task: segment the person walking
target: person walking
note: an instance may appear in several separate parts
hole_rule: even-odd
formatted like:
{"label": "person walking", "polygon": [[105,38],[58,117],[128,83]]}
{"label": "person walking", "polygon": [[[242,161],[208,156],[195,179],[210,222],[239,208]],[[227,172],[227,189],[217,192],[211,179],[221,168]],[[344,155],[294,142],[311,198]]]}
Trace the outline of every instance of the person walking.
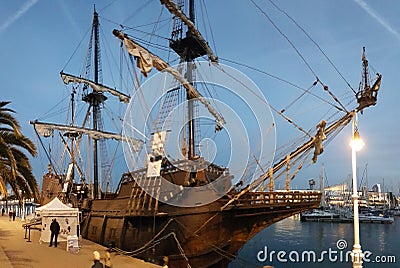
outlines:
{"label": "person walking", "polygon": [[163,264],[162,268],[168,268],[169,259],[168,256],[164,256],[163,259]]}
{"label": "person walking", "polygon": [[9,214],[9,221],[11,221],[13,216],[13,213],[10,209]]}
{"label": "person walking", "polygon": [[2,209],[2,216],[4,216],[5,210],[3,206]]}
{"label": "person walking", "polygon": [[57,218],[54,218],[50,226],[51,235],[49,247],[53,246],[52,245],[53,239],[54,237],[54,246],[57,247],[57,243],[58,235],[60,230],[60,226],[56,219]]}
{"label": "person walking", "polygon": [[14,220],[15,222],[16,213],[15,209],[12,213],[13,222]]}
{"label": "person walking", "polygon": [[103,268],[103,264],[100,261],[100,253],[98,251],[94,251],[93,254],[93,258],[94,264],[93,262],[92,268]]}
{"label": "person walking", "polygon": [[110,252],[107,251],[105,254],[106,255],[105,260],[105,268],[112,268],[111,256]]}

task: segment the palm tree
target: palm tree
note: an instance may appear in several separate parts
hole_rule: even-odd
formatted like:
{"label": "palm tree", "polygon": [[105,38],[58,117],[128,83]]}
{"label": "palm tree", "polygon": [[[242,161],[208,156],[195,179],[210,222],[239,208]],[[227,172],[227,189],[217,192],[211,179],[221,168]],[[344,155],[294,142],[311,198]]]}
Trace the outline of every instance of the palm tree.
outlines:
{"label": "palm tree", "polygon": [[38,200],[39,196],[38,184],[32,172],[32,169],[28,158],[24,151],[35,157],[37,153],[36,147],[32,141],[21,133],[19,123],[12,114],[16,111],[6,107],[10,102],[6,101],[0,101],[0,190],[7,199],[7,185],[10,185],[15,194],[16,198],[21,201],[23,197]]}

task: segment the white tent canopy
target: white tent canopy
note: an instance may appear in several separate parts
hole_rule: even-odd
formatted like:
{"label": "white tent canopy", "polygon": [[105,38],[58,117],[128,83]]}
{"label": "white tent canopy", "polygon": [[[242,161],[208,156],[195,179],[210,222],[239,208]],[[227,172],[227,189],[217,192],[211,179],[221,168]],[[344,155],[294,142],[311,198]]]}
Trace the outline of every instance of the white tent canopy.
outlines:
{"label": "white tent canopy", "polygon": [[67,236],[72,236],[74,235],[79,236],[79,210],[76,208],[72,208],[68,206],[63,203],[56,197],[51,201],[47,204],[36,209],[36,217],[42,217],[41,236],[40,241],[45,242],[50,242],[50,225],[53,219],[56,218],[60,226],[60,232],[58,237],[58,241],[67,241]]}

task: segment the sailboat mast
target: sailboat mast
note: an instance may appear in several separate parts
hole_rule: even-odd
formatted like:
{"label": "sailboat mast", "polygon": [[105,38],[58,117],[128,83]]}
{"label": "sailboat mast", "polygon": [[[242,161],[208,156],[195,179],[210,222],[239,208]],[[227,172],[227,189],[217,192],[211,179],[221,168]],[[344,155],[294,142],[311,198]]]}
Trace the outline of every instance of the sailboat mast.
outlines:
{"label": "sailboat mast", "polygon": [[326,203],[325,196],[325,192],[324,188],[325,188],[324,182],[325,176],[325,171],[324,164],[322,164],[320,178],[320,183],[321,199],[321,203],[320,203],[322,207],[325,207]]}
{"label": "sailboat mast", "polygon": [[369,206],[369,193],[368,178],[368,164],[365,165],[366,182],[366,202],[368,208]]}

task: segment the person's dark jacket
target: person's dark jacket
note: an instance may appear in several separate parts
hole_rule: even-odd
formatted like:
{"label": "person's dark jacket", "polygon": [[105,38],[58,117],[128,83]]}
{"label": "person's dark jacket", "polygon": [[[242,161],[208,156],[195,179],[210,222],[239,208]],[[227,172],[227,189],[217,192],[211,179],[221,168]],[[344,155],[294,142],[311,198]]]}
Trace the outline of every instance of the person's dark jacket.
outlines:
{"label": "person's dark jacket", "polygon": [[92,268],[103,268],[103,264],[98,260],[94,260],[94,265],[93,263]]}
{"label": "person's dark jacket", "polygon": [[60,226],[58,222],[56,221],[52,221],[51,225],[50,226],[50,231],[55,234],[58,234],[60,230]]}

